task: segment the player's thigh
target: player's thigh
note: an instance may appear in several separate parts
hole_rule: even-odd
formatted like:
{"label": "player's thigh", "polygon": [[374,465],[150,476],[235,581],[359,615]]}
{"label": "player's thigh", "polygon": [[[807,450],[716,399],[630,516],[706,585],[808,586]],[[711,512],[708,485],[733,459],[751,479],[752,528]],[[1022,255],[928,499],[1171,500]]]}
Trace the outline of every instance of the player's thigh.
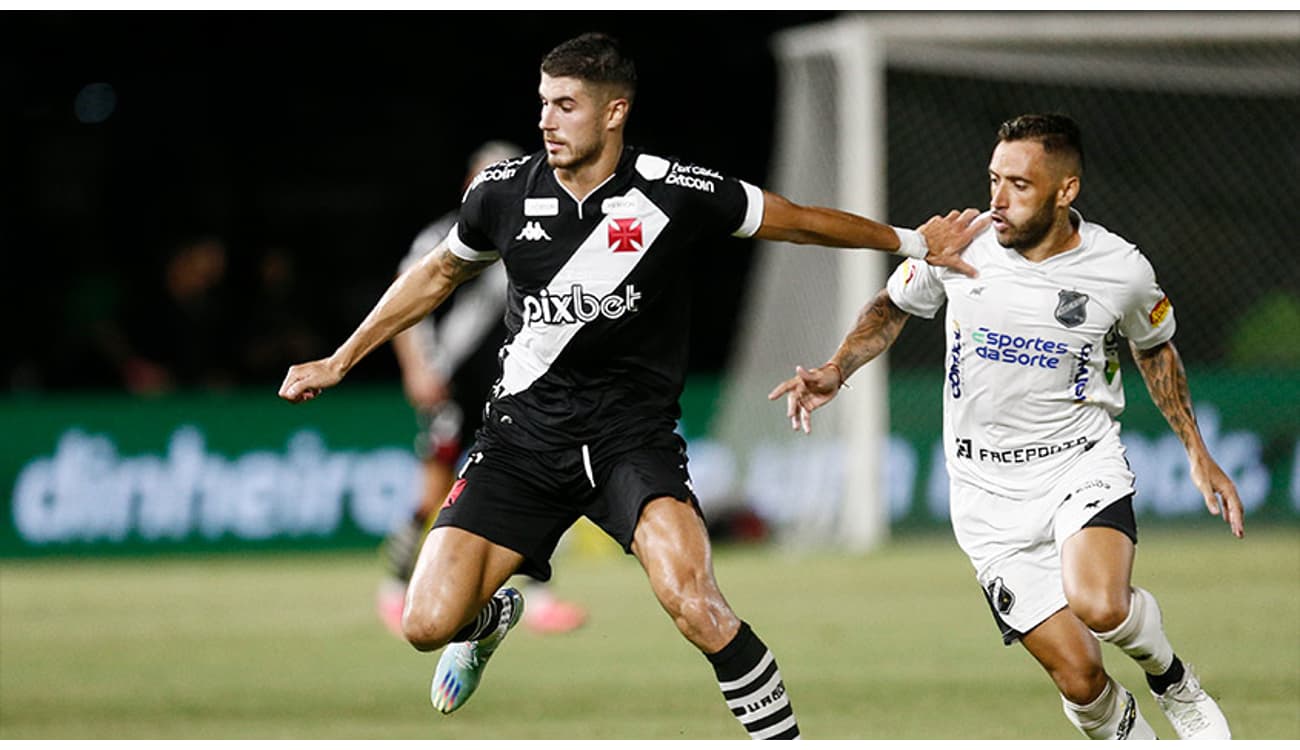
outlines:
{"label": "player's thigh", "polygon": [[1055,535],[1061,558],[1063,590],[1072,608],[1094,627],[1127,612],[1137,530],[1132,508],[1133,476],[1118,445],[1102,444],[1092,450],[1068,479],[1057,486],[1054,493],[1063,498],[1055,518]]}
{"label": "player's thigh", "polygon": [[549,579],[552,571],[550,561],[559,539],[578,517],[580,506],[569,498],[583,495],[589,486],[579,451],[555,452],[526,451],[499,445],[484,447],[477,445],[472,448],[434,523],[434,528],[454,527],[475,534],[499,546],[516,552],[523,558],[517,571],[543,581]]}
{"label": "player's thigh", "polygon": [[426,538],[408,587],[407,608],[437,614],[453,623],[450,627],[458,627],[476,614],[493,594],[519,567],[523,560],[521,554],[464,529],[447,526],[432,529]]}
{"label": "player's thigh", "polygon": [[950,489],[951,518],[956,539],[969,558],[980,586],[988,600],[993,618],[1006,644],[1010,644],[1067,606],[1061,583],[1060,559],[1052,538],[1051,505],[1043,502],[1014,500],[974,487],[953,483]]}
{"label": "player's thigh", "polygon": [[700,581],[714,588],[710,543],[704,523],[692,500],[662,496],[650,500],[644,505],[634,532],[631,550],[649,574],[653,585],[688,585]]}
{"label": "player's thigh", "polygon": [[1100,526],[1082,528],[1066,540],[1061,550],[1063,590],[1072,610],[1090,626],[1100,632],[1111,630],[1120,625],[1128,613],[1131,594],[1131,577],[1136,547],[1126,534],[1115,528]]}

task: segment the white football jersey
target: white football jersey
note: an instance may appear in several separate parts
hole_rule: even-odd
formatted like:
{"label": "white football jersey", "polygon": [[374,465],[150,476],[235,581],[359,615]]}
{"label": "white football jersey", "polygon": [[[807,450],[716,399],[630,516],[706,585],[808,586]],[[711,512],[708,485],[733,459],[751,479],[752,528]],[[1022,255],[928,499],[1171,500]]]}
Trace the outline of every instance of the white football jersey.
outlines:
{"label": "white football jersey", "polygon": [[1072,212],[1081,236],[1080,246],[1039,263],[1027,261],[1017,251],[1000,246],[991,227],[976,238],[963,256],[979,272],[977,279],[911,259],[898,266],[886,286],[893,302],[910,314],[931,319],[947,301],[944,370],[944,436],[949,478],[1012,498],[1032,499],[1064,476],[1074,461],[1104,438],[1118,438],[1118,416],[1125,406],[1118,361],[1118,332],[1143,350],[1170,340],[1176,327],[1171,304],[1157,283],[1150,263],[1133,244]]}

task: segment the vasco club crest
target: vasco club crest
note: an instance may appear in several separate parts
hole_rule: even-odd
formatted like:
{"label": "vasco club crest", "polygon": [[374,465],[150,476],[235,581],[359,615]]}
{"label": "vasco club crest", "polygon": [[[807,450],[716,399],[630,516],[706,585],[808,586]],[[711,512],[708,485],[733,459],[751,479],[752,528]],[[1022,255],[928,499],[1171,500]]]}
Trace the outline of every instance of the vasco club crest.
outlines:
{"label": "vasco club crest", "polygon": [[1068,328],[1078,327],[1086,320],[1088,295],[1074,291],[1060,290],[1058,304],[1055,310],[1055,318],[1063,325]]}

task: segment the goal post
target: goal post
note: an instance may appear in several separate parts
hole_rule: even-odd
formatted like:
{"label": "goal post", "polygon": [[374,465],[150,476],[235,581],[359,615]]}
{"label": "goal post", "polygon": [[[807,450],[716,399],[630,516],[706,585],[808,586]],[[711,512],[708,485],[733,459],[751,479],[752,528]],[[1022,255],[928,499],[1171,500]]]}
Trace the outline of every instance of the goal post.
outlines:
{"label": "goal post", "polygon": [[[1165,157],[1157,147],[1171,127],[1229,127],[1244,119],[1234,140],[1269,139],[1278,144],[1283,168],[1296,167],[1294,118],[1300,81],[1296,50],[1300,35],[1300,14],[1261,12],[1191,13],[931,13],[861,13],[783,32],[773,39],[779,87],[771,188],[801,203],[833,206],[894,224],[915,226],[932,213],[987,202],[982,168],[997,122],[1018,113],[1050,109],[1115,121],[1113,134],[1085,121],[1085,147],[1098,140],[1108,177],[1088,180],[1083,211],[1126,235],[1142,222],[1180,227],[1196,222],[1222,225],[1225,219],[1199,216],[1196,202],[1160,208],[1159,223],[1148,216],[1167,196],[1145,192],[1169,178],[1161,161],[1195,161],[1201,154],[1178,150]],[[794,435],[780,405],[766,402],[766,393],[798,365],[814,366],[825,362],[897,261],[877,252],[796,248],[760,242],[712,433],[735,452],[740,471],[735,494],[774,525],[778,539],[796,546],[863,551],[889,538],[890,520],[910,498],[908,462],[919,460],[891,437],[889,372],[938,372],[938,334],[912,347],[910,326],[893,352],[854,374],[833,407],[814,413],[812,436]],[[1251,231],[1284,262],[1296,265],[1282,250],[1295,245],[1288,229],[1261,220]],[[1129,239],[1176,255],[1187,244],[1185,236],[1153,234]],[[1216,313],[1189,306],[1192,324],[1199,326]],[[1152,257],[1158,270],[1177,264]],[[923,96],[906,96],[917,87],[930,87]],[[1192,298],[1201,284],[1186,280]],[[1107,107],[1127,107],[1112,116]]]}

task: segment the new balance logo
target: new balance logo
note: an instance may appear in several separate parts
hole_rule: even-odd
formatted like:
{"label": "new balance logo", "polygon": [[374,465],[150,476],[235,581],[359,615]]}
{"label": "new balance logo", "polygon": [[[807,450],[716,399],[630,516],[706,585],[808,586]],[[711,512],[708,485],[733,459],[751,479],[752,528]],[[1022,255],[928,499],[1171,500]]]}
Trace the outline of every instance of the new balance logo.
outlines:
{"label": "new balance logo", "polygon": [[548,241],[552,239],[543,228],[539,221],[527,221],[515,239],[516,240],[538,241],[543,240]]}

